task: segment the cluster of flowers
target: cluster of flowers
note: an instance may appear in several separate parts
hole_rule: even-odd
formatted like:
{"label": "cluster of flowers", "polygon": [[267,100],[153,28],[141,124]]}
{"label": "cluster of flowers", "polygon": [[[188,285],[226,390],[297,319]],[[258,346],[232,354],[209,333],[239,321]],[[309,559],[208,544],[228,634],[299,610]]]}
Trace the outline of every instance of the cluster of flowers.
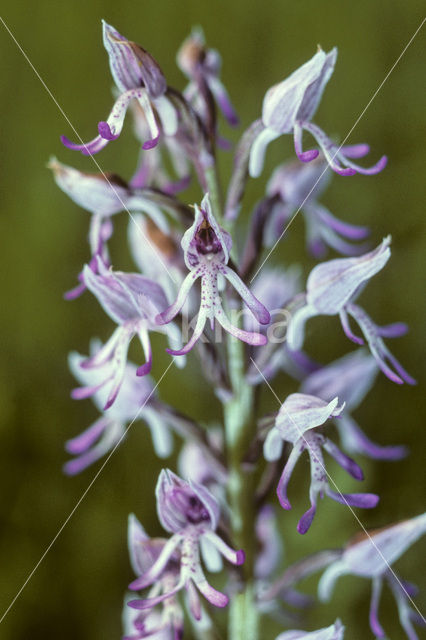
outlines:
{"label": "cluster of flowers", "polygon": [[[382,340],[399,336],[407,331],[403,322],[378,327],[356,301],[367,283],[390,259],[390,237],[385,238],[376,249],[367,251],[368,229],[341,221],[317,201],[332,175],[377,174],[387,164],[384,156],[369,170],[353,162],[370,151],[366,144],[341,147],[311,121],[335,66],[337,50],[326,53],[320,49],[309,61],[265,94],[261,117],[246,130],[237,149],[225,206],[221,208],[216,179],[216,148],[230,146],[218,133],[217,106],[231,126],[239,122],[220,76],[220,54],[206,47],[202,30],[194,30],[178,52],[177,61],[189,82],[182,94],[169,86],[158,64],[149,53],[104,22],[103,39],[118,94],[108,120],[99,122],[97,137],[79,145],[62,138],[65,146],[91,156],[119,137],[128,108],[132,111],[135,134],[142,147],[133,178],[128,182],[112,173],[86,174],[52,159],[50,165],[59,188],[91,214],[89,237],[90,257],[78,277],[79,285],[65,295],[70,299],[90,290],[117,327],[105,344],[93,339],[89,355],[70,354],[69,367],[80,385],[71,392],[74,399],[92,397],[101,415],[88,429],[65,444],[73,458],[65,464],[65,472],[73,475],[114,450],[136,418],[147,422],[157,456],[167,458],[173,451],[173,431],[185,440],[179,456],[179,476],[167,469],[160,472],[156,493],[158,518],[171,538],[150,538],[135,516],[129,516],[129,552],[136,579],[129,587],[132,591],[149,590],[141,600],[126,596],[124,611],[125,638],[136,640],[148,637],[163,640],[183,638],[184,610],[179,594],[186,592],[186,607],[197,634],[213,628],[212,609],[202,604],[199,593],[214,607],[225,608],[230,598],[209,584],[203,566],[212,573],[222,570],[222,556],[235,567],[245,564],[245,550],[233,550],[232,513],[226,496],[229,474],[222,430],[206,429],[160,400],[150,372],[152,366],[151,331],[165,334],[177,367],[186,366],[186,356],[194,347],[201,359],[205,376],[224,405],[232,401],[234,392],[221,343],[213,334],[215,325],[246,345],[249,363],[239,384],[254,388],[283,370],[300,385],[299,392],[288,395],[276,415],[260,418],[253,443],[244,454],[258,463],[262,449],[266,464],[264,474],[276,489],[280,506],[291,509],[286,488],[299,457],[306,450],[311,462],[310,507],[299,520],[298,533],[305,534],[312,524],[320,499],[326,495],[345,505],[372,509],[380,499],[372,493],[341,494],[325,467],[323,449],[356,480],[363,480],[362,470],[349,455],[360,454],[377,459],[397,460],[407,454],[403,446],[382,446],[371,441],[350,415],[369,391],[379,370],[395,383],[415,383]],[[274,577],[281,555],[281,538],[274,508],[266,503],[270,493],[264,490],[257,501],[253,579],[256,585],[255,605],[260,615],[279,615],[283,602],[305,607],[308,598],[294,589],[295,582],[317,570],[326,569],[319,583],[319,599],[329,599],[335,579],[346,573],[368,577],[374,582],[369,624],[378,638],[385,635],[376,615],[381,586],[385,579],[394,593],[402,626],[411,640],[417,637],[412,623],[422,619],[410,605],[413,589],[400,581],[390,566],[426,529],[425,514],[375,533],[340,550],[323,552]],[[318,259],[330,248],[344,255],[317,265],[310,273],[304,292],[296,269],[263,267],[250,290],[247,284],[264,250],[279,242],[289,221],[300,210],[305,218],[308,250]],[[280,136],[293,133],[297,159],[276,168],[249,224],[243,256],[239,261],[231,237],[248,178],[261,175],[267,145]],[[324,367],[303,352],[305,321],[319,315],[338,315],[347,338],[363,347]],[[113,216],[124,211],[129,214],[129,248],[139,272],[127,273],[113,269],[108,245],[113,232]],[[330,626],[314,632],[284,631],[277,639],[340,640],[345,632],[340,619]],[[188,187],[193,169],[204,195],[200,205],[188,206],[177,195]],[[272,340],[273,313],[287,309],[288,326]],[[137,335],[145,356],[138,366],[128,360],[129,344]],[[312,134],[320,149],[302,150],[302,131]],[[333,442],[330,419],[337,428],[342,449]],[[240,322],[238,296],[250,312]],[[229,593],[245,580],[239,568]],[[354,335],[348,318],[355,320],[363,336]],[[192,333],[185,336],[184,323],[191,316]]]}

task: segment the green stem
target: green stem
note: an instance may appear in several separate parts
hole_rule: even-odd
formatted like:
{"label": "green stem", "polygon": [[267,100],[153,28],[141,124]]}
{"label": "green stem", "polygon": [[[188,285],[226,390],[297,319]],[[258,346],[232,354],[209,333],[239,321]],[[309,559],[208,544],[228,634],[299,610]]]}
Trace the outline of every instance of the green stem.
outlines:
{"label": "green stem", "polygon": [[219,184],[219,176],[218,176],[216,163],[214,163],[204,171],[204,175],[210,198],[213,214],[219,224],[223,224],[223,217],[222,213],[223,209],[223,199]]}
{"label": "green stem", "polygon": [[254,435],[255,425],[253,418],[253,389],[245,382],[244,344],[229,335],[228,346],[228,358],[230,379],[234,396],[224,405],[224,412],[229,475],[228,489],[232,518],[232,539],[237,548],[243,548],[246,554],[246,560],[243,566],[243,580],[231,600],[229,622],[229,638],[233,640],[258,640],[259,636],[257,609],[255,603],[254,580],[255,538],[254,532],[255,520],[255,503],[254,499],[255,487],[253,472],[243,469],[242,459]]}

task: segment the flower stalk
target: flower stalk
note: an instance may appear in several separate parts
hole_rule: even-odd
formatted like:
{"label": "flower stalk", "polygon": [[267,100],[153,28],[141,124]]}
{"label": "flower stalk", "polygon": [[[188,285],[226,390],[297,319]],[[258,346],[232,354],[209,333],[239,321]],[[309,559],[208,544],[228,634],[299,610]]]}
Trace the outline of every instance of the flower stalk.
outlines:
{"label": "flower stalk", "polygon": [[246,558],[241,574],[241,581],[236,586],[236,593],[231,597],[229,621],[229,637],[238,640],[258,640],[258,627],[259,619],[257,609],[255,605],[254,580],[255,537],[254,533],[255,523],[255,499],[254,469],[244,468],[243,461],[245,453],[255,434],[256,425],[253,418],[254,400],[253,388],[246,382],[245,367],[245,353],[243,343],[230,335],[227,345],[229,372],[233,395],[224,405],[224,419],[229,476],[228,489],[229,502],[232,512],[232,538],[234,543],[245,550]]}

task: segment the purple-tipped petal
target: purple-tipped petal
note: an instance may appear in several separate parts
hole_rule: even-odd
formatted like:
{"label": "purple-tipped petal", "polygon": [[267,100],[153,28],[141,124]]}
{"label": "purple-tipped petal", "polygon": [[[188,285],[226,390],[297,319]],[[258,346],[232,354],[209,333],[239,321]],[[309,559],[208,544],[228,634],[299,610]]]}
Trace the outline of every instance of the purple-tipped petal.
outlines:
{"label": "purple-tipped petal", "polygon": [[204,597],[212,604],[217,607],[222,608],[226,607],[229,601],[228,596],[214,589],[205,579],[201,581],[197,581],[196,584],[197,587]]}
{"label": "purple-tipped petal", "polygon": [[360,481],[364,479],[364,476],[362,470],[356,462],[351,458],[343,453],[332,441],[327,438],[324,439],[323,447],[338,463],[349,474],[356,479]]}
{"label": "purple-tipped petal", "polygon": [[92,446],[104,431],[108,423],[108,419],[102,416],[83,432],[77,436],[69,440],[65,444],[65,448],[68,453],[76,455],[82,453]]}
{"label": "purple-tipped petal", "polygon": [[331,498],[337,502],[343,504],[356,507],[369,509],[375,507],[378,503],[380,498],[376,494],[364,493],[343,494],[334,492],[330,489],[327,489],[326,494]]}
{"label": "purple-tipped petal", "polygon": [[303,515],[300,519],[298,523],[297,528],[298,532],[303,535],[306,534],[310,527],[316,513],[316,505],[312,504],[310,508]]}
{"label": "purple-tipped petal", "polygon": [[101,137],[106,140],[111,141],[115,140],[118,136],[118,134],[114,134],[112,133],[109,125],[108,122],[104,121],[100,121],[98,124],[98,132]]}
{"label": "purple-tipped petal", "polygon": [[269,311],[266,308],[251,292],[238,275],[231,269],[227,266],[223,266],[222,272],[225,277],[233,286],[237,291],[243,300],[261,324],[269,324],[271,319]]}
{"label": "purple-tipped petal", "polygon": [[310,122],[303,121],[305,122],[300,122],[301,127],[311,133],[318,143],[331,169],[342,176],[352,176],[357,173],[356,169],[352,167],[344,167],[338,162],[341,158],[338,152],[338,148],[319,127]]}
{"label": "purple-tipped petal", "polygon": [[89,142],[80,144],[71,142],[66,136],[61,136],[61,141],[64,146],[72,150],[80,151],[84,155],[94,155],[100,151],[108,144],[108,140],[103,139],[101,136],[98,136]]}
{"label": "purple-tipped petal", "polygon": [[155,138],[148,140],[143,143],[142,148],[145,150],[149,150],[157,146],[159,140],[159,136],[156,136]]}
{"label": "purple-tipped petal", "polygon": [[320,151],[314,149],[303,151],[302,143],[303,129],[297,122],[294,127],[294,142],[295,150],[296,154],[300,161],[306,163],[311,161],[318,157]]}
{"label": "purple-tipped petal", "polygon": [[343,309],[339,312],[340,321],[341,319],[341,324],[345,334],[351,341],[360,346],[365,344],[364,340],[360,337],[354,334],[351,329],[349,320],[347,312]]}
{"label": "purple-tipped petal", "polygon": [[341,150],[344,156],[352,158],[360,158],[366,156],[370,151],[370,146],[365,143],[360,143],[353,145],[347,145],[343,146]]}
{"label": "purple-tipped petal", "polygon": [[205,536],[216,548],[219,552],[222,555],[231,563],[237,566],[244,564],[245,560],[245,553],[242,549],[240,550],[235,550],[228,546],[216,533],[212,532],[207,532]]}
{"label": "purple-tipped petal", "polygon": [[238,339],[249,344],[253,346],[263,346],[267,343],[267,339],[265,335],[254,332],[249,332],[232,325],[224,312],[222,307],[215,312],[215,317],[221,326],[229,333]]}
{"label": "purple-tipped petal", "polygon": [[379,621],[378,616],[378,609],[382,587],[382,578],[374,578],[372,584],[372,593],[370,607],[369,617],[370,627],[373,632],[377,638],[382,638],[386,635]]}
{"label": "purple-tipped petal", "polygon": [[280,504],[284,509],[289,510],[291,509],[291,505],[287,496],[287,486],[295,466],[305,446],[303,442],[299,441],[294,445],[286,464],[284,468],[277,487],[277,494]]}
{"label": "purple-tipped petal", "polygon": [[399,337],[405,335],[408,331],[408,325],[403,322],[397,322],[385,326],[377,327],[378,334],[382,337],[386,337],[390,338]]}

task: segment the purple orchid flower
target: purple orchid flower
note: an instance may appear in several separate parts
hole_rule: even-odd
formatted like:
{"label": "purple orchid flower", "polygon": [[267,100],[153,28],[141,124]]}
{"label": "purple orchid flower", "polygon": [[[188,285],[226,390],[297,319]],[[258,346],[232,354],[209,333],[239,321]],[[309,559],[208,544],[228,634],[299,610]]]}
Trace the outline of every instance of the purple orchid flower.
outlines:
{"label": "purple orchid flower", "polygon": [[326,254],[327,246],[345,255],[358,255],[365,250],[365,246],[352,244],[346,240],[363,240],[370,231],[365,227],[349,224],[338,219],[324,206],[317,201],[330,181],[331,173],[326,171],[327,163],[322,157],[307,165],[292,162],[281,165],[274,172],[267,186],[267,194],[271,197],[278,196],[280,200],[274,207],[266,232],[266,242],[270,247],[281,237],[286,225],[297,211],[301,209],[306,225],[307,245],[312,255],[317,258],[321,257]]}
{"label": "purple orchid flower", "polygon": [[343,410],[344,405],[338,407],[338,397],[328,403],[311,395],[295,393],[288,396],[278,412],[274,426],[269,432],[264,443],[264,455],[266,460],[271,461],[278,460],[282,452],[284,442],[289,442],[294,446],[286,463],[277,487],[277,493],[281,506],[285,509],[291,509],[291,505],[287,497],[287,486],[295,466],[304,449],[309,453],[311,468],[310,500],[312,506],[301,518],[297,527],[299,533],[305,534],[310,527],[316,512],[318,495],[322,498],[325,494],[340,503],[363,508],[374,508],[378,501],[378,496],[366,493],[346,494],[336,493],[330,489],[321,449],[326,450],[338,463],[344,470],[357,480],[363,480],[362,470],[352,459],[347,456],[330,440],[314,429],[324,424],[329,417],[338,417]]}
{"label": "purple orchid flower", "polygon": [[258,177],[262,172],[265,152],[269,143],[284,134],[293,133],[296,154],[301,162],[309,162],[319,156],[319,150],[302,151],[302,138],[303,130],[307,131],[314,137],[321,149],[331,169],[341,175],[349,176],[358,173],[370,175],[380,172],[386,165],[387,159],[384,155],[373,167],[366,169],[354,163],[351,159],[362,157],[369,152],[369,147],[365,144],[352,146],[340,149],[319,127],[311,122],[320,102],[324,90],[333,72],[337,55],[337,48],[332,49],[327,55],[320,47],[318,52],[308,61],[283,81],[269,89],[264,98],[262,112],[263,129],[254,141],[250,154],[249,169],[251,177]]}
{"label": "purple orchid flower", "polygon": [[239,122],[238,117],[232,104],[227,91],[220,80],[221,60],[220,54],[216,50],[207,48],[204,34],[201,28],[197,27],[193,29],[189,37],[185,40],[177,54],[177,64],[190,81],[184,92],[184,96],[194,107],[204,122],[208,121],[208,109],[209,95],[206,101],[206,90],[210,93],[216,101],[225,118],[231,126],[237,126]]}
{"label": "purple orchid flower", "polygon": [[193,334],[188,343],[180,350],[167,349],[168,353],[175,355],[183,355],[189,352],[203,333],[204,327],[208,319],[213,330],[215,318],[223,329],[235,337],[251,345],[262,345],[267,343],[266,336],[256,332],[248,332],[233,325],[225,314],[219,293],[218,278],[223,275],[235,288],[253,314],[261,324],[267,324],[270,320],[269,312],[253,295],[235,272],[227,266],[232,241],[230,235],[219,226],[212,213],[208,193],[203,198],[200,208],[195,204],[195,217],[193,225],[185,232],[181,244],[184,251],[185,263],[190,271],[182,285],[175,302],[164,311],[157,316],[157,323],[162,325],[170,322],[181,310],[193,285],[197,279],[201,277],[201,304]]}
{"label": "purple orchid flower", "polygon": [[277,636],[276,640],[343,640],[345,628],[338,618],[334,624],[326,628],[311,632],[296,630],[292,630],[284,632]]}
{"label": "purple orchid flower", "polygon": [[318,587],[318,593],[321,601],[328,601],[331,597],[334,586],[339,577],[346,574],[350,574],[372,579],[372,594],[370,610],[370,627],[377,638],[384,638],[386,634],[380,624],[378,617],[379,602],[384,579],[389,584],[395,598],[401,624],[409,640],[419,640],[411,622],[425,625],[424,618],[410,606],[411,597],[415,594],[415,588],[411,585],[401,582],[390,567],[406,550],[426,533],[426,513],[413,518],[371,533],[368,537],[362,534],[344,549],[340,557],[330,564],[321,578]]}
{"label": "purple orchid flower", "polygon": [[80,151],[85,155],[93,155],[102,150],[109,142],[118,138],[122,130],[125,115],[131,101],[136,100],[144,112],[151,136],[143,145],[143,149],[150,149],[157,144],[160,134],[157,116],[160,120],[165,136],[176,135],[178,120],[176,111],[166,94],[168,85],[158,64],[150,54],[137,44],[128,40],[103,20],[103,40],[105,48],[109,56],[110,69],[115,83],[120,93],[107,120],[99,122],[98,127],[99,135],[86,144],[76,144],[71,142],[63,135],[61,139],[64,145],[69,148]]}
{"label": "purple orchid flower", "polygon": [[[109,256],[106,244],[112,234],[112,224],[110,218],[114,215],[124,210],[130,212],[140,212],[144,214],[164,233],[168,232],[169,226],[161,207],[156,201],[152,190],[146,189],[133,189],[126,184],[124,180],[114,174],[92,174],[81,172],[71,167],[65,165],[52,158],[49,163],[49,167],[53,172],[56,184],[74,201],[83,208],[92,213],[89,234],[89,241],[92,259],[89,266],[96,272],[97,266],[96,256],[100,257],[105,264],[110,265]],[[66,299],[73,299],[82,293],[85,289],[82,272],[79,276],[80,285],[66,294]],[[144,236],[143,230],[140,226],[137,230],[139,243]],[[169,207],[168,212],[174,216],[173,210]],[[156,263],[160,263],[158,255],[155,257]],[[151,245],[151,253],[155,249]],[[135,216],[130,215],[133,221]]]}
{"label": "purple orchid flower", "polygon": [[312,373],[304,380],[300,390],[306,394],[314,395],[328,402],[337,396],[345,402],[345,412],[334,422],[338,430],[343,447],[349,454],[360,453],[374,459],[381,459],[396,460],[407,456],[407,448],[403,446],[382,446],[371,441],[364,433],[348,412],[357,408],[373,385],[378,369],[375,359],[363,349],[359,349]]}
{"label": "purple orchid flower", "polygon": [[215,533],[219,518],[219,504],[212,494],[202,485],[184,481],[169,470],[163,470],[159,477],[156,490],[158,515],[163,528],[172,533],[172,537],[167,541],[158,557],[149,569],[144,571],[142,575],[130,585],[130,589],[139,590],[158,582],[164,574],[169,563],[179,550],[180,554],[180,567],[177,582],[168,591],[156,596],[130,602],[129,606],[139,610],[149,609],[185,588],[188,593],[190,613],[198,621],[201,616],[201,606],[197,590],[212,604],[217,607],[225,607],[229,600],[226,595],[216,590],[208,583],[201,565],[200,548],[207,565],[211,559],[207,558],[213,548],[234,565],[241,565],[246,557],[242,550],[234,551]]}
{"label": "purple orchid flower", "polygon": [[[173,595],[161,601],[162,609],[161,613],[153,609],[146,609],[138,611],[129,606],[130,598],[126,598],[124,618],[127,634],[133,633],[133,635],[126,635],[123,640],[137,640],[148,637],[160,640],[181,640],[183,636],[183,612],[177,598]],[[167,540],[162,538],[149,538],[143,527],[134,515],[130,514],[128,524],[128,544],[130,560],[133,570],[138,577],[144,575],[156,562],[167,544]],[[150,589],[148,596],[156,598],[160,593],[166,592],[173,588],[179,575],[179,555],[176,551],[171,557],[166,566],[162,575]]]}
{"label": "purple orchid flower", "polygon": [[[87,358],[73,351],[69,356],[69,366],[72,373],[85,389],[96,389],[91,397],[102,415],[82,433],[66,442],[65,449],[75,457],[64,465],[65,474],[72,475],[79,473],[112,450],[123,439],[128,424],[138,419],[145,421],[150,430],[155,452],[161,459],[171,455],[173,444],[169,426],[158,413],[156,406],[158,402],[151,376],[137,377],[135,364],[126,363],[121,389],[117,399],[107,411],[103,409],[108,399],[108,388],[102,383],[113,375],[114,363],[108,362],[98,368],[88,368],[84,366]],[[103,346],[97,341],[92,343],[91,357],[95,357]],[[71,394],[80,398],[81,388]]]}
{"label": "purple orchid flower", "polygon": [[390,235],[374,250],[356,258],[335,259],[316,266],[310,273],[307,283],[306,304],[295,313],[289,326],[287,337],[289,347],[293,350],[301,349],[304,339],[304,326],[308,318],[320,315],[339,315],[342,326],[347,337],[358,345],[364,344],[364,340],[353,334],[350,327],[348,316],[352,317],[357,323],[363,334],[371,352],[380,368],[390,380],[398,384],[415,384],[415,380],[409,375],[384,344],[382,337],[397,337],[403,335],[407,330],[405,323],[396,323],[381,327],[376,325],[362,308],[353,302],[362,290],[364,284],[384,267],[390,256]]}
{"label": "purple orchid flower", "polygon": [[164,329],[158,327],[154,320],[159,311],[167,305],[165,294],[158,284],[141,275],[113,271],[107,268],[98,257],[97,264],[97,274],[86,264],[83,272],[85,285],[96,297],[106,313],[117,323],[118,327],[102,349],[85,361],[82,366],[89,369],[103,367],[108,363],[112,366],[101,383],[95,386],[81,387],[73,392],[73,397],[78,399],[89,397],[106,384],[110,383],[108,398],[104,410],[110,408],[119,393],[124,378],[128,347],[133,337],[138,334],[146,359],[145,364],[138,367],[137,376],[143,376],[150,372],[152,364],[152,354],[148,331],[159,331],[168,335],[169,341],[179,340],[179,332],[176,326],[170,325]]}

